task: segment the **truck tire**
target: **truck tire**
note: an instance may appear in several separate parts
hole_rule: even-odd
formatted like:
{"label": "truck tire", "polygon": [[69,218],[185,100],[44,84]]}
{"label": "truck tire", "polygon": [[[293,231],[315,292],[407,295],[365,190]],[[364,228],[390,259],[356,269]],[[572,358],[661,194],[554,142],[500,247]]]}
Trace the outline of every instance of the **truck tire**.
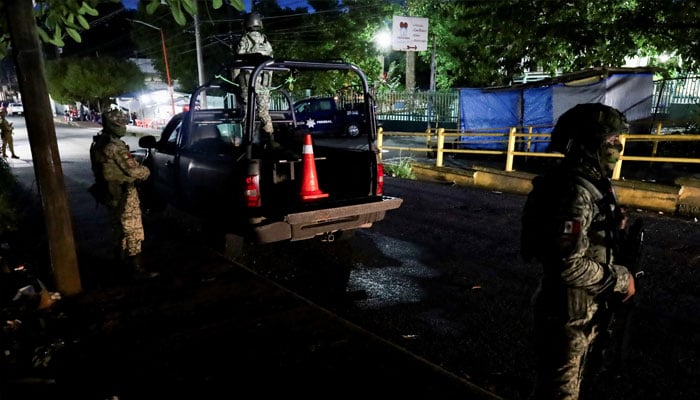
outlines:
{"label": "truck tire", "polygon": [[356,123],[349,123],[345,128],[345,132],[346,136],[353,138],[358,137],[360,134],[360,128],[358,124]]}

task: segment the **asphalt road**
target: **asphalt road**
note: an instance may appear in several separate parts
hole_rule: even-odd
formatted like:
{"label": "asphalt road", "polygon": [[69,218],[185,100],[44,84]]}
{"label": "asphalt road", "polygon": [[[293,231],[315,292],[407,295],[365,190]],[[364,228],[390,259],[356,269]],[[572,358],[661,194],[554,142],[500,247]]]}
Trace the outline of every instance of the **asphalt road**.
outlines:
{"label": "asphalt road", "polygon": [[[341,396],[403,396],[494,399],[498,397],[422,358],[416,356],[242,265],[232,263],[209,249],[197,222],[173,211],[143,218],[148,233],[144,253],[151,269],[162,272],[157,279],[135,281],[113,262],[106,210],[95,205],[86,190],[92,181],[87,154],[91,138],[97,129],[58,128],[57,132],[64,176],[72,214],[84,294],[61,300],[51,314],[42,316],[47,333],[36,339],[48,349],[48,367],[31,370],[30,380],[17,385],[0,385],[0,398],[37,398],[51,395],[63,398],[174,398],[300,396],[307,398],[326,398],[329,394]],[[36,195],[37,189],[25,134],[18,122],[15,136],[20,160],[10,160],[12,170],[23,184]],[[41,221],[34,220],[23,229],[30,254],[25,254],[37,268],[46,243],[41,237]],[[7,384],[7,375],[0,382]]]}
{"label": "asphalt road", "polygon": [[[328,262],[301,248],[280,246],[271,251],[251,252],[245,266],[235,266],[208,251],[196,222],[177,214],[147,217],[148,249],[155,267],[166,274],[154,283],[119,282],[118,269],[109,263],[104,211],[92,206],[85,190],[90,182],[83,131],[71,130],[59,141],[81,257],[81,266],[90,295],[79,301],[80,324],[70,325],[80,357],[74,358],[61,379],[66,382],[91,382],[92,389],[135,393],[139,383],[150,390],[180,394],[209,387],[209,394],[238,388],[239,393],[295,393],[317,398],[325,394],[408,396],[415,398],[438,398],[490,396],[468,382],[506,399],[525,399],[533,383],[529,300],[536,283],[538,271],[518,258],[519,219],[524,197],[434,183],[386,178],[386,193],[404,198],[404,205],[372,228],[358,233],[352,242],[347,296],[331,297],[320,295],[307,265]],[[698,348],[698,269],[700,265],[700,230],[695,220],[632,210],[632,218],[641,217],[648,224],[643,264],[648,273],[640,284],[636,310],[632,317],[625,375],[615,383],[597,381],[585,399],[700,399]],[[24,161],[12,165],[31,182],[31,167]],[[257,286],[266,277],[275,282]],[[74,139],[75,150],[67,150]]]}

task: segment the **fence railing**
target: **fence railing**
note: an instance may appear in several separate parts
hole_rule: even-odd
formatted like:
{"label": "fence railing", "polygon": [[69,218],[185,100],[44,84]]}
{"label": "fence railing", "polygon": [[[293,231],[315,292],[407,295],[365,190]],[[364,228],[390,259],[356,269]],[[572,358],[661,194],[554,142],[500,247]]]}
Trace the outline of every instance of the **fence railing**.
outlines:
{"label": "fence railing", "polygon": [[[515,157],[538,157],[561,158],[563,154],[531,151],[535,144],[549,142],[551,137],[550,133],[534,133],[534,127],[528,127],[526,131],[519,131],[514,126],[506,129],[507,133],[464,132],[442,128],[430,128],[423,132],[384,132],[380,127],[377,142],[379,150],[393,150],[415,152],[436,152],[435,163],[436,167],[443,167],[444,155],[450,153],[501,155],[505,157],[505,172],[512,172]],[[700,135],[670,134],[662,134],[620,134],[620,141],[624,147],[627,142],[635,141],[652,143],[651,156],[624,155],[624,150],[614,168],[612,179],[616,180],[620,178],[623,161],[666,162],[673,163],[687,163],[700,164],[700,158],[676,157],[663,157],[657,156],[659,142],[676,142],[680,141],[695,142],[700,142]],[[409,146],[384,145],[385,139],[396,137],[411,138],[421,137],[421,141]],[[476,149],[468,147],[486,143],[503,145],[504,150],[496,149]],[[462,138],[451,142],[446,147],[446,138]],[[662,129],[658,125],[657,133]],[[421,146],[424,138],[425,146]]]}
{"label": "fence railing", "polygon": [[426,92],[414,91],[412,92],[394,92],[376,93],[374,94],[377,107],[377,116],[378,120],[397,121],[432,122],[437,126],[444,123],[457,124],[459,120],[459,91],[441,92]]}

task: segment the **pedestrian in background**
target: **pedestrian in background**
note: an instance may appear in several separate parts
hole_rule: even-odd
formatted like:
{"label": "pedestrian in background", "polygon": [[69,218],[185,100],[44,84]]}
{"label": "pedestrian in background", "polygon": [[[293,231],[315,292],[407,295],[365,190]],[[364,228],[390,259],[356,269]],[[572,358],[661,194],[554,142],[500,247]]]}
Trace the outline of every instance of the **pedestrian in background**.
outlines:
{"label": "pedestrian in background", "polygon": [[534,337],[537,360],[537,376],[534,393],[534,399],[578,399],[587,355],[599,331],[605,327],[598,326],[597,316],[603,310],[606,293],[616,293],[626,302],[635,292],[634,278],[625,266],[616,264],[613,238],[617,230],[624,228],[626,220],[617,203],[610,177],[622,150],[618,135],[626,131],[626,119],[621,112],[611,107],[596,103],[577,105],[560,116],[552,133],[549,151],[564,153],[563,161],[546,174],[535,178],[524,208],[522,222],[521,252],[525,260],[534,260],[542,266],[542,272],[539,286],[533,298],[534,308]]}
{"label": "pedestrian in background", "polygon": [[3,107],[0,111],[0,130],[2,141],[2,154],[3,158],[7,158],[7,151],[8,146],[11,153],[11,158],[18,159],[19,157],[15,154],[13,142],[13,124],[6,120],[7,110]]}
{"label": "pedestrian in background", "polygon": [[121,139],[126,133],[126,126],[129,121],[129,117],[116,108],[102,114],[102,131],[96,138],[90,150],[91,161],[96,180],[103,180],[108,191],[105,202],[111,212],[113,234],[117,243],[117,257],[122,262],[138,277],[153,276],[144,269],[142,257],[142,243],[145,237],[142,222],[140,203],[136,186],[136,182],[146,180],[149,176],[150,172],[148,168],[139,164],[130,152],[128,145]]}
{"label": "pedestrian in background", "polygon": [[[266,36],[262,31],[263,27],[262,23],[262,19],[259,13],[254,12],[247,15],[243,23],[243,28],[244,32],[237,46],[236,54],[241,55],[248,55],[255,54],[268,57],[273,57],[273,50],[271,45]],[[259,77],[255,86],[257,115],[261,122],[262,131],[266,134],[272,143],[274,143],[273,129],[272,120],[269,114],[270,93],[270,89],[272,78],[272,72],[268,71],[264,71]],[[250,71],[239,71],[236,79],[241,88],[241,92],[244,120],[247,112],[248,92],[248,87],[250,76]]]}

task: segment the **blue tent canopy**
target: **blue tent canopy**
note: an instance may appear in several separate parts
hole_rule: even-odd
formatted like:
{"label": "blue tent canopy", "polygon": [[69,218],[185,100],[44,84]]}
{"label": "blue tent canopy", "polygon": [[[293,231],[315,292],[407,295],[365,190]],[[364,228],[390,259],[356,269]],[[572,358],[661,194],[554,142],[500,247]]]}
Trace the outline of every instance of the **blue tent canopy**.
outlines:
{"label": "blue tent canopy", "polygon": [[[594,69],[522,85],[505,88],[492,88],[488,89],[470,88],[460,89],[460,131],[467,134],[460,137],[460,147],[474,149],[506,150],[507,144],[503,136],[483,136],[482,133],[508,133],[510,128],[516,127],[520,133],[531,128],[533,133],[550,133],[559,116],[564,112],[577,104],[599,102],[616,108],[623,112],[630,122],[642,122],[651,118],[653,89],[653,75],[650,69],[642,68],[622,68],[620,69]],[[536,140],[527,151],[545,152],[548,143]],[[468,135],[472,133],[480,135]]]}

